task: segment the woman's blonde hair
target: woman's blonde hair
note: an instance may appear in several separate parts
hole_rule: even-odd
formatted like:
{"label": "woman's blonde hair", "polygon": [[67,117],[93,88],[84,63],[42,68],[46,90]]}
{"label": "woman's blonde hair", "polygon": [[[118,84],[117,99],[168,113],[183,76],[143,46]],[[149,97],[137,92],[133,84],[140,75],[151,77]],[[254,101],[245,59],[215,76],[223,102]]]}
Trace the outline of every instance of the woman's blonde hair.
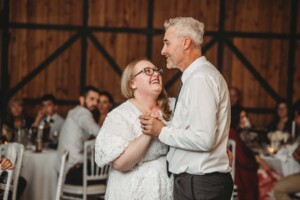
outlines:
{"label": "woman's blonde hair", "polygon": [[[133,98],[134,98],[134,89],[130,87],[131,83],[131,82],[134,77],[134,70],[137,64],[142,61],[146,61],[151,62],[146,58],[139,58],[141,59],[137,59],[128,64],[124,71],[122,75],[121,82],[121,91],[123,96],[128,99]],[[169,121],[171,117],[172,113],[172,112],[169,105],[167,93],[166,93],[165,89],[163,89],[158,98],[157,101],[159,107],[162,112],[162,113],[164,120]]]}
{"label": "woman's blonde hair", "polygon": [[14,104],[17,104],[21,106],[22,108],[24,106],[24,102],[22,98],[18,97],[13,97],[9,100],[8,104],[8,107],[10,107]]}

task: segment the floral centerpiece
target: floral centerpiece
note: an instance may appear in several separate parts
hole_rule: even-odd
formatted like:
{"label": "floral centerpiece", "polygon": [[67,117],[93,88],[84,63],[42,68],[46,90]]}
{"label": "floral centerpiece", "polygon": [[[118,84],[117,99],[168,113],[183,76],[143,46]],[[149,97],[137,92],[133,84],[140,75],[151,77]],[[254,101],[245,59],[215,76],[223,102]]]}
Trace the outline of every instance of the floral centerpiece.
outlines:
{"label": "floral centerpiece", "polygon": [[290,134],[288,132],[284,132],[277,130],[278,131],[270,132],[268,134],[268,139],[269,139],[271,143],[269,149],[268,147],[268,151],[271,153],[274,153],[278,151],[282,145],[287,143],[290,137]]}

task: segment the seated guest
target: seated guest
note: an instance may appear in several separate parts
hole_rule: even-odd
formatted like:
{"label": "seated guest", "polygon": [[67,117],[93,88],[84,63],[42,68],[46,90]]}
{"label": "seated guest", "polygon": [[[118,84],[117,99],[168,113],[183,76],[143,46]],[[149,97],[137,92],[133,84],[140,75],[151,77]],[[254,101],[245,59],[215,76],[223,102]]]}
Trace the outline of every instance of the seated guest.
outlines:
{"label": "seated guest", "polygon": [[235,175],[235,179],[234,181],[237,186],[238,195],[238,199],[245,200],[256,200],[259,198],[258,177],[257,171],[258,169],[258,165],[254,154],[246,145],[240,138],[239,136],[234,129],[231,128],[229,134],[229,138],[235,141],[236,142]]}
{"label": "seated guest", "polygon": [[274,115],[274,119],[269,123],[268,128],[267,126],[268,131],[276,131],[278,130],[283,132],[287,132],[291,133],[292,122],[289,118],[289,112],[287,103],[284,101],[280,101],[276,106],[276,112]]}
{"label": "seated guest", "polygon": [[59,135],[64,119],[57,113],[57,109],[56,98],[51,94],[46,94],[41,97],[41,109],[39,110],[34,122],[32,126],[37,127],[41,125],[45,125],[46,124],[50,126],[50,139],[53,140]]}
{"label": "seated guest", "polygon": [[1,127],[2,125],[1,130],[1,137],[0,144],[3,144],[7,142],[12,141],[12,139],[14,135],[13,136],[13,132],[6,124],[2,124],[0,121]]}
{"label": "seated guest", "polygon": [[100,100],[98,108],[100,116],[99,117],[98,123],[101,127],[107,115],[112,109],[114,105],[114,100],[112,96],[109,92],[105,91],[101,91]]}
{"label": "seated guest", "polygon": [[[12,159],[4,157],[0,157],[0,161],[1,169],[3,171],[9,170],[13,170],[15,167],[15,165],[11,162],[14,162]],[[21,196],[23,192],[24,191],[27,184],[27,181],[21,176],[19,176],[18,181],[18,183],[16,197],[17,200],[20,199]],[[7,172],[6,175],[2,172],[1,174],[0,177],[0,183],[4,183],[6,178],[7,178]],[[11,200],[12,198],[12,191],[9,191],[9,194],[8,199]],[[2,192],[2,187],[0,190],[0,195]],[[11,155],[7,155],[10,157],[11,157]]]}
{"label": "seated guest", "polygon": [[[238,199],[249,200],[255,200],[259,199],[259,178],[257,173],[259,165],[257,163],[255,154],[253,152],[241,138],[241,136],[243,133],[243,129],[251,128],[251,124],[246,112],[244,108],[241,103],[242,99],[241,93],[239,89],[235,87],[229,87],[230,98],[231,106],[231,120],[229,138],[234,140],[236,143],[236,155],[235,178],[235,184],[237,185],[238,195]],[[249,134],[247,131],[245,134]]]}
{"label": "seated guest", "polygon": [[[24,106],[24,103],[22,99],[17,97],[13,97],[13,98],[9,100],[8,107],[8,113],[6,118],[4,122],[7,126],[14,134],[15,130],[22,128],[30,128],[33,121],[33,118],[26,114]],[[13,138],[10,139],[13,140]]]}
{"label": "seated guest", "polygon": [[14,97],[13,98],[9,100],[8,107],[8,114],[6,118],[5,124],[8,126],[13,129],[22,128],[29,128],[31,125],[33,121],[32,117],[26,114],[24,106],[24,102],[23,102],[22,98]]}
{"label": "seated guest", "polygon": [[293,107],[293,111],[294,115],[295,115],[293,123],[296,123],[292,125],[295,125],[294,129],[295,128],[294,132],[295,136],[294,134],[294,139],[299,141],[300,139],[300,123],[295,120],[299,119],[295,116],[299,116],[298,115],[299,112],[297,110],[299,109],[300,105],[300,98],[294,103]]}
{"label": "seated guest", "polygon": [[230,99],[231,107],[231,123],[230,127],[236,130],[238,130],[251,127],[251,124],[246,112],[241,103],[241,99],[242,99],[240,90],[237,88],[232,86],[230,87],[229,88]]}
{"label": "seated guest", "polygon": [[[274,190],[274,195],[276,200],[291,200],[290,196],[291,194],[300,192],[300,186],[299,188],[300,182],[300,173],[295,173],[297,174],[294,174],[284,177],[278,181],[275,185]],[[300,143],[293,153],[293,158],[299,162],[300,162]]]}
{"label": "seated guest", "polygon": [[[289,194],[296,193],[300,192],[300,173],[296,173],[285,177],[281,179],[275,184],[274,191],[274,195],[276,199],[277,200],[290,200]],[[300,101],[299,103],[295,105],[295,115],[294,119],[296,123],[296,125],[299,131],[300,125]],[[294,152],[293,151],[293,155],[294,159],[300,162],[300,144],[298,144],[298,146]]]}
{"label": "seated guest", "polygon": [[14,169],[14,166],[10,160],[11,159],[8,159],[4,157],[0,158],[0,160],[1,170],[5,171],[6,170],[10,170]]}
{"label": "seated guest", "polygon": [[66,183],[71,184],[78,185],[82,185],[83,181],[83,160],[84,142],[92,137],[96,137],[100,129],[99,125],[96,122],[93,117],[92,112],[98,108],[100,93],[98,89],[92,86],[86,86],[81,94],[79,98],[80,105],[77,106],[68,112],[68,114],[64,122],[59,136],[58,145],[57,162],[55,163],[55,167],[58,173],[60,167],[62,154],[66,151],[70,152],[69,153],[69,160],[67,166],[68,172],[66,176]]}

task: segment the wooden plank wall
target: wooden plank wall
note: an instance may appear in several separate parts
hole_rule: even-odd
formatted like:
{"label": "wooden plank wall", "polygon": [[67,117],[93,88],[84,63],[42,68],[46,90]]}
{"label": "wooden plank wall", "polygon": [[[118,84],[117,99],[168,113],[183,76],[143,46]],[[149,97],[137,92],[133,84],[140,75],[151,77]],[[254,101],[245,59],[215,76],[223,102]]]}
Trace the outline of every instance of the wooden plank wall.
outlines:
{"label": "wooden plank wall", "polygon": [[[3,45],[2,36],[3,38],[2,28],[0,31],[0,63],[1,63],[0,65],[2,66],[2,49]],[[4,1],[0,1],[0,10],[4,10]],[[0,84],[2,88],[2,77],[0,74],[0,82],[1,82]],[[3,19],[3,14],[1,11],[0,18]],[[2,90],[1,88],[0,90]]]}
{"label": "wooden plank wall", "polygon": [[[256,0],[254,1],[232,1],[232,4],[225,4],[228,6],[227,11],[228,20],[226,20],[226,27],[227,31],[253,32],[266,33],[289,33],[291,1],[262,1]],[[286,90],[287,86],[288,66],[288,40],[268,39],[254,39],[236,38],[232,41],[237,47],[256,68],[256,69],[267,81],[282,98],[287,98]],[[227,62],[230,67],[227,69],[229,73],[228,76],[229,83],[240,88],[243,94],[243,102],[245,106],[250,107],[270,108],[275,106],[276,102],[271,97],[261,86],[237,58],[231,52],[227,50],[226,54],[230,58]],[[257,125],[262,126],[272,119],[272,115],[250,114],[250,117]],[[299,92],[295,92],[295,97],[299,96]]]}
{"label": "wooden plank wall", "polygon": [[[246,0],[242,1],[226,0],[225,31],[289,33],[291,0]],[[70,37],[76,33],[74,31],[11,29],[10,34],[9,59],[10,87],[12,87],[50,55]],[[53,93],[57,98],[67,100],[75,100],[79,97],[80,83],[81,42],[77,41],[20,91],[16,95],[28,98],[37,98],[46,93]],[[282,97],[286,97],[288,58],[288,40],[268,39],[255,39],[233,38],[233,42],[238,48],[256,68],[256,69]],[[61,0],[11,0],[10,7],[10,21],[22,23],[36,23],[64,25],[82,25],[83,1]],[[147,28],[148,5],[146,0],[89,0],[89,11],[88,26]],[[177,16],[190,16],[205,22],[206,31],[218,31],[219,6],[220,0],[154,0],[153,27],[161,29],[165,19]],[[243,91],[243,104],[248,107],[272,108],[276,103],[266,92],[232,52],[225,46],[223,68],[222,72],[229,85],[235,85]],[[135,58],[146,56],[146,36],[139,34],[93,32],[93,34],[105,48],[119,66],[124,69],[129,62]],[[86,84],[91,84],[111,92],[115,98],[116,102],[124,101],[120,91],[120,76],[116,74],[106,60],[88,39]],[[152,61],[159,66],[165,66],[165,59],[160,55],[163,35],[153,36],[152,53]],[[298,41],[296,52],[296,65],[294,83],[295,88],[294,99],[300,98],[300,91],[296,88],[300,81],[300,41]],[[251,114],[251,121],[257,126],[262,127],[269,121],[271,116]],[[217,45],[214,45],[205,55],[215,66],[217,62]],[[175,74],[176,70],[165,72],[164,79],[165,84]],[[171,97],[175,95],[179,83],[175,83],[168,91]],[[60,111],[64,116],[72,106],[61,106]],[[297,31],[300,32],[300,17],[298,13]],[[36,112],[37,106],[31,108],[32,115]],[[207,36],[203,42],[207,43],[212,37]]]}

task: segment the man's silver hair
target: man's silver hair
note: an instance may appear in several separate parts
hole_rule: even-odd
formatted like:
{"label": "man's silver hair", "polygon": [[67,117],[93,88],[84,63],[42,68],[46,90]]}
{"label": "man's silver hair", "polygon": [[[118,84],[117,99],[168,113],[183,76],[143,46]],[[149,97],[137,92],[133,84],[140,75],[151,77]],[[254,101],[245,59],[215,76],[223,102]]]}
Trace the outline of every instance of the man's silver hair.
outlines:
{"label": "man's silver hair", "polygon": [[195,19],[191,17],[178,17],[176,18],[171,18],[167,20],[164,22],[164,26],[165,30],[166,30],[171,27],[175,27],[176,32],[177,36],[186,37],[190,37],[190,38],[193,42],[195,46],[195,47],[200,48],[203,42],[204,28],[204,24]]}

